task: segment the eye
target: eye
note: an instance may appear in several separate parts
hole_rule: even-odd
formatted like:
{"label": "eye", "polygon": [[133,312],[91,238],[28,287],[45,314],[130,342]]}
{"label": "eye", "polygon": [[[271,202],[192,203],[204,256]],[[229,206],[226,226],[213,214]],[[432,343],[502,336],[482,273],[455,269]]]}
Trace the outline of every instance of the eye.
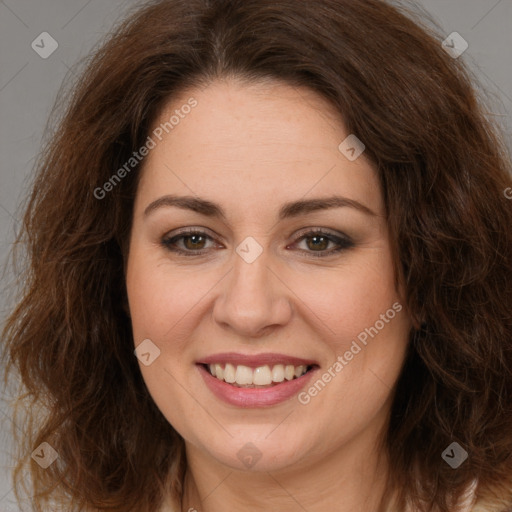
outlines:
{"label": "eye", "polygon": [[212,242],[214,239],[204,232],[197,229],[190,229],[182,230],[181,232],[171,237],[167,236],[162,239],[162,245],[167,249],[173,252],[190,256],[198,255],[208,251],[210,247],[206,246],[208,241]]}
{"label": "eye", "polygon": [[300,250],[308,253],[308,256],[317,257],[326,257],[346,249],[354,247],[354,244],[350,238],[345,235],[339,236],[322,229],[316,229],[301,233],[299,239],[292,245],[299,245],[304,242],[303,246]]}
{"label": "eye", "polygon": [[[303,245],[299,250],[311,257],[327,257],[346,249],[354,247],[354,243],[345,235],[339,236],[322,229],[310,229],[310,230],[299,234],[299,238],[291,245],[287,246],[287,248]],[[214,239],[207,233],[196,228],[188,228],[181,231],[173,236],[167,236],[162,239],[161,243],[168,250],[177,254],[188,256],[198,256],[206,253],[213,247],[224,247],[219,244],[215,244]]]}

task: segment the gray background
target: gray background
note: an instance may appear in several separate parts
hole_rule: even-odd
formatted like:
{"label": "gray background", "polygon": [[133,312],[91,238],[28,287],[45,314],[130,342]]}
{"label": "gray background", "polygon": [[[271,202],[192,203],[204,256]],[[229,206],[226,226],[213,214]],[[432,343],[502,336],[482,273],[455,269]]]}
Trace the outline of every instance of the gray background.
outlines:
{"label": "gray background", "polygon": [[[63,80],[72,69],[130,8],[140,3],[136,0],[0,0],[0,267],[4,266],[20,216],[19,205],[26,192],[47,120]],[[416,2],[434,16],[446,36],[454,31],[459,32],[470,45],[462,57],[470,66],[493,99],[491,110],[504,129],[508,148],[512,147],[512,0],[424,0]],[[17,511],[11,487],[12,449],[11,431],[13,414],[5,401],[9,392],[4,390],[0,402],[0,512]],[[48,32],[58,43],[58,48],[49,58],[43,59],[32,49],[31,44],[42,32]],[[11,304],[11,277],[7,272],[0,282],[0,324]]]}

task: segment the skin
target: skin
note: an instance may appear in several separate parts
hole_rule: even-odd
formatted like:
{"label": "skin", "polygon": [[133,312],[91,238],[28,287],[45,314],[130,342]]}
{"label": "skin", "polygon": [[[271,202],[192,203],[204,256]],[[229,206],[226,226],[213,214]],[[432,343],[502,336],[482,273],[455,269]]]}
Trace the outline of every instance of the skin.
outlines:
{"label": "skin", "polygon": [[[375,170],[363,155],[351,163],[337,148],[349,133],[330,105],[315,93],[276,82],[249,84],[233,80],[215,81],[205,88],[190,90],[168,103],[154,127],[165,121],[192,96],[199,104],[147,155],[135,201],[126,277],[135,346],[149,338],[160,350],[160,355],[148,366],[138,363],[151,396],[168,421],[185,439],[188,465],[182,509],[209,512],[237,509],[295,511],[374,511],[383,492],[387,466],[385,453],[377,447],[388,420],[393,388],[401,370],[411,324],[404,308],[305,406],[295,397],[271,407],[242,409],[219,401],[205,385],[194,363],[205,356],[222,352],[257,354],[268,351],[317,360],[322,374],[346,352],[359,333],[372,326],[396,302],[402,303],[402,291],[396,289],[383,199]],[[329,197],[336,193],[365,205],[374,216],[348,206],[311,212],[279,221],[276,214],[284,203],[305,199]],[[162,206],[145,215],[148,205],[166,194],[194,196],[217,203],[226,212],[226,220],[171,206]],[[338,247],[334,241],[325,246],[297,236],[304,228],[325,229],[335,235],[351,237],[353,246],[320,258],[313,255]],[[195,244],[186,238],[176,243],[182,250],[207,252],[194,257],[174,253],[161,242],[186,226],[200,229],[209,237]],[[259,243],[263,252],[253,263],[247,263],[234,250],[249,235]],[[261,459],[248,470],[236,455],[250,441],[261,452]]]}

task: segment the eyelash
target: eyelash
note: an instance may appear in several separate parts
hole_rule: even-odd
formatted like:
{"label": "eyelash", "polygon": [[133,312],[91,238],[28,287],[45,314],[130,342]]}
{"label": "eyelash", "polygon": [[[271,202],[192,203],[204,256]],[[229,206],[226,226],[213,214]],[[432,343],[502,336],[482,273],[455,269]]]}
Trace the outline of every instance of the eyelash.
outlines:
{"label": "eyelash", "polygon": [[[309,257],[318,258],[327,257],[353,247],[354,243],[346,236],[340,237],[320,228],[300,233],[298,239],[293,243],[296,244],[308,238],[312,238],[318,236],[325,238],[329,241],[338,245],[338,248],[329,250],[318,251],[299,250],[302,252],[307,253]],[[195,251],[185,250],[178,248],[174,245],[177,241],[191,236],[198,235],[206,238],[212,240],[210,236],[204,232],[193,228],[186,229],[171,237],[163,237],[162,244],[168,251],[188,257],[200,256],[210,249],[204,249]]]}

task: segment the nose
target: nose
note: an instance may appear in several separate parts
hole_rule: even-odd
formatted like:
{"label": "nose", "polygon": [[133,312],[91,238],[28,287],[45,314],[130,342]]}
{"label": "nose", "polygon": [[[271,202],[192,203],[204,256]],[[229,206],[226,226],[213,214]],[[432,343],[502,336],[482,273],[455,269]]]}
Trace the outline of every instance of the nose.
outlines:
{"label": "nose", "polygon": [[213,307],[213,319],[225,329],[229,329],[241,336],[256,338],[268,333],[272,328],[277,328],[288,323],[292,316],[292,306],[290,300],[290,291],[279,277],[279,273],[270,268],[264,253],[252,263],[248,263],[236,254],[233,269],[222,282],[222,287]]}

